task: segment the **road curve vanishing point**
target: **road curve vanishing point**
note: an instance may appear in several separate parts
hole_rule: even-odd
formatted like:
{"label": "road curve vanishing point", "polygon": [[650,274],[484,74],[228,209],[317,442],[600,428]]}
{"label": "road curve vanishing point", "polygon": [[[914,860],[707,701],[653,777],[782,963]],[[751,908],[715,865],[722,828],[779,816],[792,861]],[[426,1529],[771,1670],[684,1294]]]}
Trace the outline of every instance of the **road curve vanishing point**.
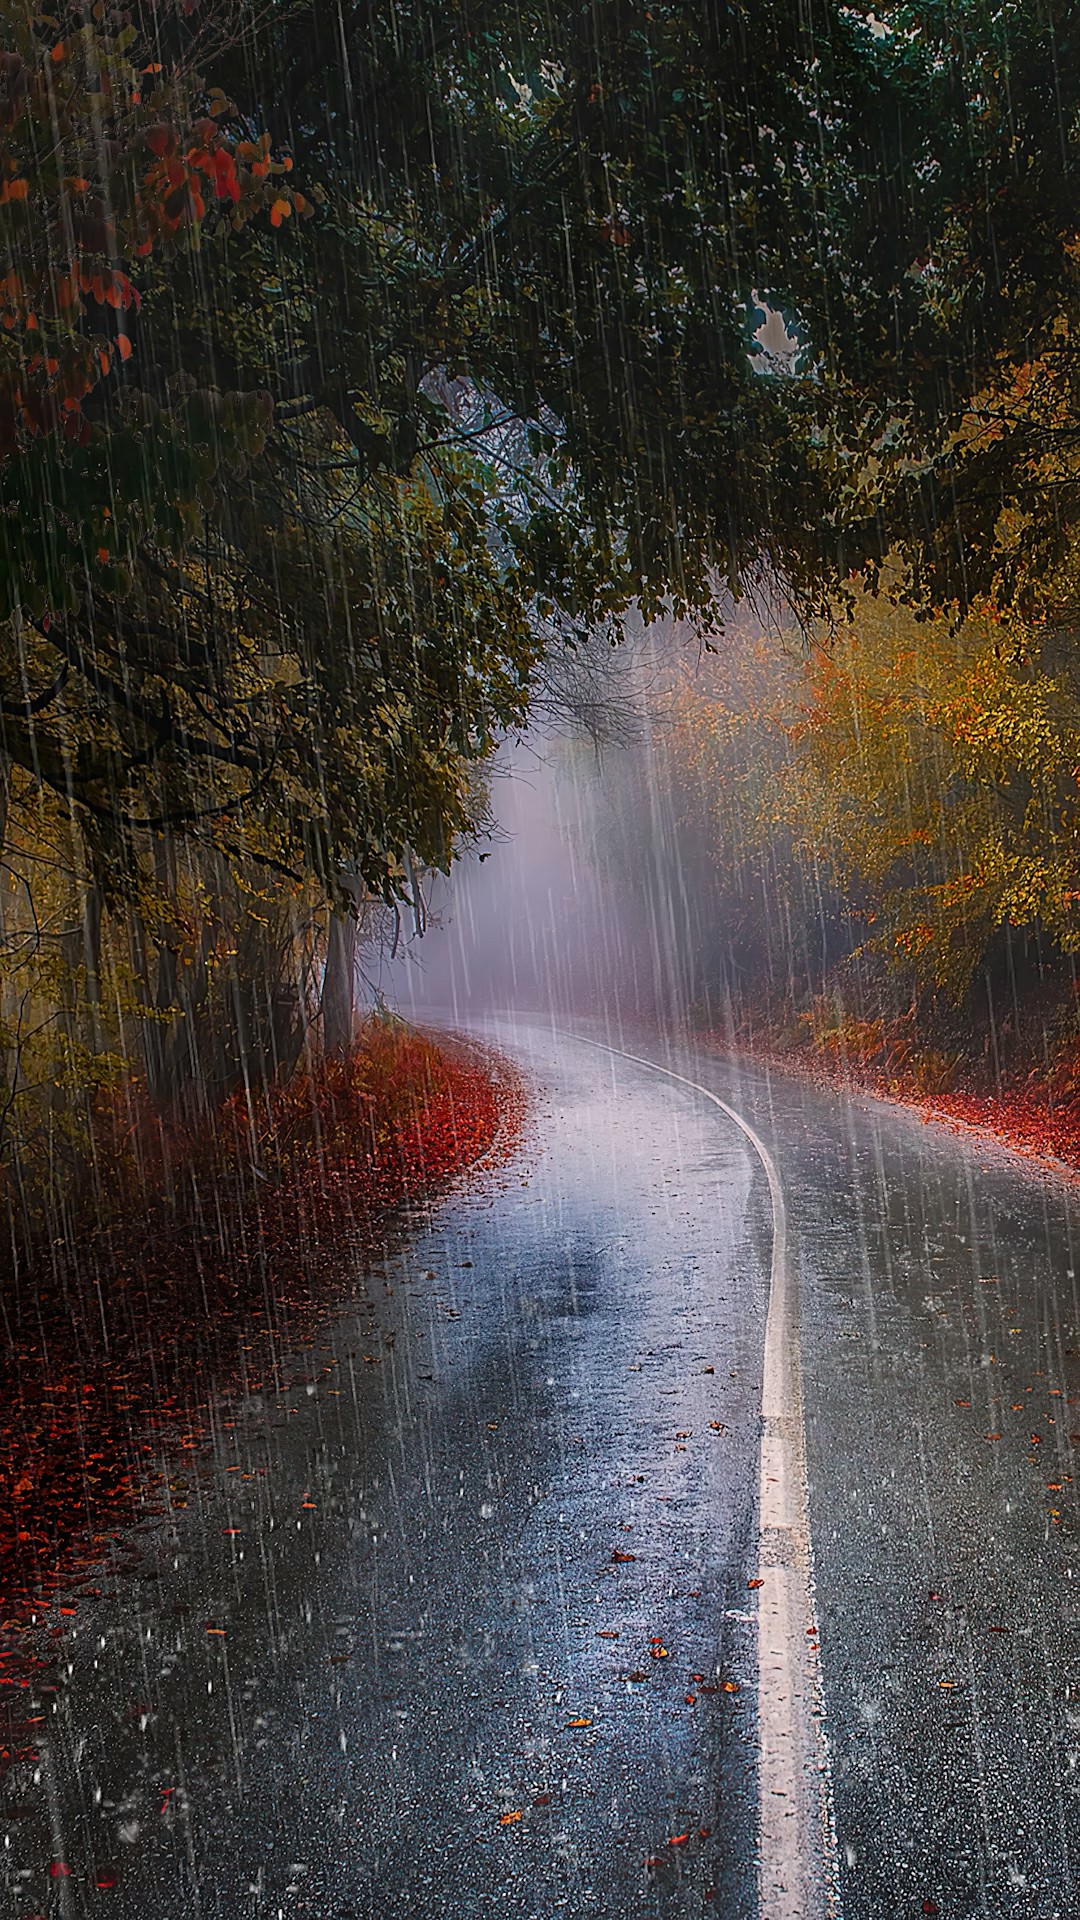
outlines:
{"label": "road curve vanishing point", "polygon": [[680,1084],[716,1107],[745,1135],[766,1172],[772,1205],[773,1243],[764,1348],[759,1476],[759,1546],[756,1597],[758,1678],[759,1920],[841,1920],[828,1748],[820,1665],[808,1509],[808,1488],[799,1358],[797,1290],[789,1257],[786,1210],[782,1185],[774,1159],[757,1131],[737,1110],[701,1083],[644,1057],[577,1034],[567,1036]]}

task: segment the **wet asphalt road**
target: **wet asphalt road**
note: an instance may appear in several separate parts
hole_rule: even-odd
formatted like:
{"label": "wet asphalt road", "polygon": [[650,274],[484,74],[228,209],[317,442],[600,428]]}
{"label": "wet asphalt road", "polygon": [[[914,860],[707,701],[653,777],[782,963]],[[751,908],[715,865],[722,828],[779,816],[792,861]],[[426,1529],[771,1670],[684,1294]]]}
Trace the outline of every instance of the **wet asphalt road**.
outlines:
{"label": "wet asphalt road", "polygon": [[[55,1685],[37,1701],[40,1760],[7,1776],[0,1912],[65,1916],[449,1920],[455,1916],[756,1916],[755,1678],[752,1621],[761,1364],[772,1219],[764,1176],[741,1135],[690,1092],[534,1024],[500,1034],[538,1088],[530,1135],[514,1159],[418,1219],[357,1300],[334,1310],[281,1396],[223,1408],[220,1444],[193,1467],[190,1503],[140,1536],[160,1579],[117,1581],[62,1622]],[[849,1920],[982,1915],[1037,1920],[1080,1913],[1080,1550],[1072,1469],[1080,1423],[1076,1195],[1008,1157],[873,1102],[855,1103],[633,1035],[622,1040],[723,1094],[768,1137],[784,1183],[798,1269],[811,1520],[843,1911]]]}

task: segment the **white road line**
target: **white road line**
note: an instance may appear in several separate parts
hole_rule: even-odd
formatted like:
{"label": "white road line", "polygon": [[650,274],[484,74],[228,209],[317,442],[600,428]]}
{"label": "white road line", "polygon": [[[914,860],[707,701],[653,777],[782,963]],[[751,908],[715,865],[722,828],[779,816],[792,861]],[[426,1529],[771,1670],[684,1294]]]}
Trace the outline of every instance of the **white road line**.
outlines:
{"label": "white road line", "polygon": [[766,1172],[772,1204],[773,1244],[764,1352],[759,1480],[759,1539],[757,1609],[759,1776],[759,1920],[839,1920],[840,1910],[829,1762],[822,1691],[809,1526],[804,1424],[800,1378],[796,1289],[789,1261],[785,1201],[776,1164],[760,1136],[743,1116],[709,1089],[670,1068],[575,1033],[565,1036],[678,1082],[720,1109],[748,1139]]}

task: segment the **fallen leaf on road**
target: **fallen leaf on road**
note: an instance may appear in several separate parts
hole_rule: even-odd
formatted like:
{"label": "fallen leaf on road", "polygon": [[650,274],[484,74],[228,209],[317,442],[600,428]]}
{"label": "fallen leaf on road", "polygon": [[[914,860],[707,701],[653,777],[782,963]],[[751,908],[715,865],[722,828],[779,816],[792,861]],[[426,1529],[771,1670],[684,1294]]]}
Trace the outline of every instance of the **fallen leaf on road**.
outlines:
{"label": "fallen leaf on road", "polygon": [[722,1683],[723,1691],[732,1694],[737,1694],[740,1690],[740,1685],[732,1680],[726,1680]]}
{"label": "fallen leaf on road", "polygon": [[747,1589],[754,1590],[761,1588],[764,1584],[763,1578],[751,1578],[747,1582]]}
{"label": "fallen leaf on road", "polygon": [[634,1554],[625,1552],[618,1550],[614,1550],[611,1555],[611,1561],[614,1563],[627,1563],[632,1562],[637,1558]]}
{"label": "fallen leaf on road", "polygon": [[593,1723],[591,1719],[587,1718],[576,1718],[567,1723],[569,1729],[589,1728]]}
{"label": "fallen leaf on road", "polygon": [[688,1846],[691,1838],[690,1832],[687,1832],[682,1834],[669,1837],[666,1843],[669,1847],[676,1847],[680,1848]]}
{"label": "fallen leaf on road", "polygon": [[521,1821],[522,1817],[521,1809],[502,1814],[499,1819],[499,1825],[504,1827]]}
{"label": "fallen leaf on road", "polygon": [[619,1630],[597,1630],[597,1637],[605,1638],[609,1640],[615,1640],[619,1638]]}

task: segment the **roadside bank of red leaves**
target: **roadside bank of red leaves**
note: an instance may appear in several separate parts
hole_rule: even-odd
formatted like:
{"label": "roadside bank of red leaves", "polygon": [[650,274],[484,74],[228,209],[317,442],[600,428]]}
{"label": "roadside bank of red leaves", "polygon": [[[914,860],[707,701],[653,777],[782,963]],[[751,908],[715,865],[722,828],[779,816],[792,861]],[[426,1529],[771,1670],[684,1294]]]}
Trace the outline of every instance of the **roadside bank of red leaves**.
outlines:
{"label": "roadside bank of red leaves", "polygon": [[[701,1036],[705,1044],[723,1052],[738,1052],[839,1091],[867,1093],[911,1109],[929,1120],[977,1133],[1060,1173],[1080,1174],[1080,1046],[1062,1046],[1036,1066],[1022,1053],[998,1071],[998,1088],[988,1090],[986,1063],[951,1059],[944,1066],[942,1054],[928,1043],[922,1050],[907,1037],[890,1036],[885,1021],[852,1022],[821,1040],[808,1033],[796,1040],[761,1021],[733,1036],[711,1032]],[[945,1072],[950,1084],[937,1083]]]}
{"label": "roadside bank of red leaves", "polygon": [[[207,1439],[232,1429],[228,1399],[279,1386],[282,1357],[309,1347],[328,1309],[365,1293],[372,1252],[394,1241],[396,1209],[435,1196],[468,1168],[498,1166],[514,1149],[524,1113],[523,1087],[505,1061],[474,1046],[428,1036],[394,1022],[374,1021],[362,1032],[354,1055],[273,1090],[252,1106],[237,1095],[203,1135],[126,1139],[115,1177],[129,1183],[128,1207],[115,1223],[76,1244],[43,1248],[38,1263],[15,1275],[0,1297],[0,1636],[34,1623],[62,1641],[65,1622],[55,1610],[56,1588],[67,1587],[67,1610],[90,1607],[121,1570],[139,1578],[140,1554],[129,1529],[186,1504],[185,1470]],[[41,1683],[40,1630],[34,1646],[0,1661],[0,1714],[0,1766],[25,1749],[33,1729],[18,1730],[18,1694]],[[166,1168],[169,1192],[146,1189],[147,1170]],[[125,1565],[113,1565],[122,1536]]]}

